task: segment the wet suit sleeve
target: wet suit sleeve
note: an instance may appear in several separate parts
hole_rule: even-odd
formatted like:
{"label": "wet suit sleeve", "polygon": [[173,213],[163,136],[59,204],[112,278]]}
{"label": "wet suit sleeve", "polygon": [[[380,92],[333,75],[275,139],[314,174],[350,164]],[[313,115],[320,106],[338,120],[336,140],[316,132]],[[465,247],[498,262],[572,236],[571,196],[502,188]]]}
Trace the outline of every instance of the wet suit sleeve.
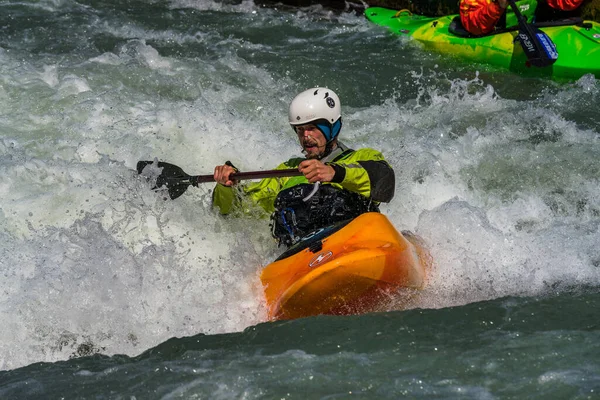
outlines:
{"label": "wet suit sleeve", "polygon": [[381,153],[372,149],[361,149],[356,151],[346,158],[330,164],[335,169],[335,174],[332,182],[340,184],[343,188],[360,194],[377,202],[389,202],[393,198],[395,189],[395,175],[393,169],[385,160]]}
{"label": "wet suit sleeve", "polygon": [[212,198],[213,206],[218,207],[222,215],[226,215],[231,213],[234,208],[236,203],[239,205],[240,200],[236,189],[232,187],[228,187],[220,184],[217,184],[214,189]]}
{"label": "wet suit sleeve", "polygon": [[240,187],[229,187],[219,184],[216,185],[213,193],[213,206],[218,207],[222,216],[236,212],[250,213],[251,205],[253,203],[261,206],[266,211],[271,213],[274,209],[274,201],[281,185],[278,178],[266,178],[258,182],[246,185],[240,185]]}
{"label": "wet suit sleeve", "polygon": [[490,0],[461,0],[459,5],[461,22],[464,28],[470,33],[474,35],[480,35],[487,34],[493,31],[500,18],[505,10],[497,2]]}

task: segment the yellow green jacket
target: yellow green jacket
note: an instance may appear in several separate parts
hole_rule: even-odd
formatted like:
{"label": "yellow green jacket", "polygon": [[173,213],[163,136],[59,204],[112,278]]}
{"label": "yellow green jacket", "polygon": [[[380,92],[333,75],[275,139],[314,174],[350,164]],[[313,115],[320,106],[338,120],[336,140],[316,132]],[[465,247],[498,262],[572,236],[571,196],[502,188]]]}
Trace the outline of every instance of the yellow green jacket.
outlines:
{"label": "yellow green jacket", "polygon": [[[368,148],[359,149],[355,151],[338,142],[338,146],[326,157],[320,160],[333,167],[336,172],[332,182],[323,183],[358,193],[376,202],[388,202],[393,198],[395,189],[395,178],[394,171],[384,158],[381,152]],[[250,199],[251,203],[259,205],[269,213],[273,212],[275,199],[281,190],[300,184],[310,183],[303,175],[294,177],[266,178],[258,182],[233,188],[218,184],[213,193],[213,204],[220,209],[221,214],[228,214],[237,209],[246,212],[250,212],[251,205],[244,200]],[[283,169],[296,168],[306,158],[293,158],[279,165],[276,169]]]}

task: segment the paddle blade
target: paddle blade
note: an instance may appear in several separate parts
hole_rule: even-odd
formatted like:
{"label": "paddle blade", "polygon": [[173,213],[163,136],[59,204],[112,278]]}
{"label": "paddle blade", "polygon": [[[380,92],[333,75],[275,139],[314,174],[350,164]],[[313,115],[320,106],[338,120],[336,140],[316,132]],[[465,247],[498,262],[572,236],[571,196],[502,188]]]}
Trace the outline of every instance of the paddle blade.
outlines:
{"label": "paddle blade", "polygon": [[175,183],[177,184],[171,185],[172,186],[166,185],[166,186],[168,190],[169,197],[173,200],[181,196],[187,189],[189,185],[190,184],[179,183]]}
{"label": "paddle blade", "polygon": [[511,8],[517,18],[518,24],[518,34],[516,40],[518,40],[525,53],[529,65],[537,67],[547,67],[552,65],[558,59],[558,53],[556,48],[550,37],[539,29],[528,24],[514,0],[508,0]]}
{"label": "paddle blade", "polygon": [[190,178],[193,178],[186,173],[179,167],[170,163],[154,161],[138,161],[136,168],[138,173],[146,177],[148,180],[155,179],[155,183],[152,189],[155,190],[159,190],[165,186],[170,198],[175,199],[181,196],[186,191],[189,186],[194,184]]}
{"label": "paddle blade", "polygon": [[548,67],[555,63],[558,58],[558,53],[554,44],[547,34],[546,34],[539,29],[534,27],[528,26],[529,29],[525,30],[519,30],[517,38],[523,49],[530,64],[536,67]]}

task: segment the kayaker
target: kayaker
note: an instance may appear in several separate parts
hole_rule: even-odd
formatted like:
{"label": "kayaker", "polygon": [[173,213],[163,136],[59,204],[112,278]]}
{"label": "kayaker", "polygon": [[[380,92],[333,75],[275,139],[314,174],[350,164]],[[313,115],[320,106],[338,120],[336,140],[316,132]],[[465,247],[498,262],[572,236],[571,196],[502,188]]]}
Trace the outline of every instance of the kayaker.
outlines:
{"label": "kayaker", "polygon": [[302,92],[295,97],[289,106],[289,122],[297,136],[305,157],[291,159],[279,165],[277,169],[298,168],[303,175],[295,177],[267,178],[252,184],[236,186],[237,182],[230,179],[230,175],[238,170],[229,162],[214,168],[214,177],[217,184],[213,193],[213,204],[219,208],[222,214],[228,214],[237,209],[248,213],[253,204],[257,204],[271,214],[272,232],[280,244],[291,245],[310,232],[337,222],[350,219],[369,211],[378,211],[379,202],[388,202],[394,197],[395,183],[394,171],[379,151],[368,148],[352,150],[338,140],[342,124],[340,100],[334,91],[323,87],[316,87]]}
{"label": "kayaker", "polygon": [[[463,26],[470,34],[478,36],[492,33],[505,13],[508,6],[508,0],[460,0],[459,10],[461,22]],[[572,11],[579,7],[585,0],[540,0],[546,2],[547,6],[554,10],[565,11]],[[529,13],[523,12],[525,16]]]}

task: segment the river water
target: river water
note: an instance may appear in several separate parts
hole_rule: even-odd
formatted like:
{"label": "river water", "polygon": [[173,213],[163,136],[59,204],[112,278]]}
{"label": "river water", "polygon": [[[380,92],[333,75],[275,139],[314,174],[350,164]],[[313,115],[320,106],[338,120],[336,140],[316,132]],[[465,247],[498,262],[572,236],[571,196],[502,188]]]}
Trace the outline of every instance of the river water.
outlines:
{"label": "river water", "polygon": [[[0,398],[224,398],[407,398],[444,399],[600,398],[600,162],[600,80],[590,75],[569,83],[533,78],[424,52],[416,44],[369,23],[363,16],[314,8],[260,8],[252,2],[104,0],[0,1]],[[342,101],[344,125],[341,135],[347,146],[379,148],[396,170],[396,196],[381,208],[399,230],[411,230],[423,238],[434,261],[426,287],[409,309],[351,317],[317,317],[277,323],[267,322],[258,273],[280,253],[263,218],[222,218],[210,206],[212,184],[191,188],[175,201],[166,201],[135,173],[136,161],[156,158],[176,164],[191,174],[211,174],[214,166],[230,159],[241,170],[271,169],[301,150],[287,122],[287,106],[296,93],[316,85],[335,89]]]}

